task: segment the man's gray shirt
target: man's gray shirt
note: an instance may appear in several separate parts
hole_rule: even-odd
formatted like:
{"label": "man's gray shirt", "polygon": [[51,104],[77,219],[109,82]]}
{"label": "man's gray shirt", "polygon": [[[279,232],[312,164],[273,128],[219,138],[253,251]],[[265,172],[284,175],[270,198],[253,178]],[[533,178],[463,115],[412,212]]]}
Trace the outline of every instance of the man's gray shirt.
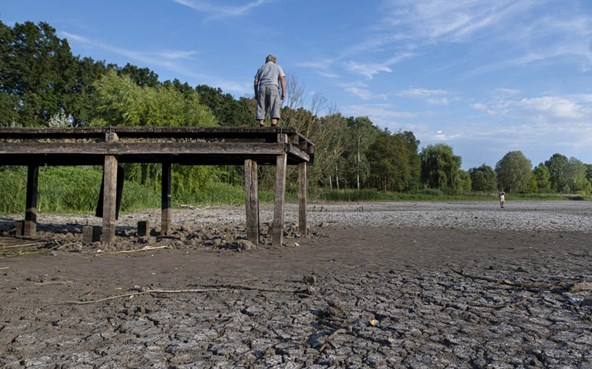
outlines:
{"label": "man's gray shirt", "polygon": [[255,78],[258,82],[258,86],[266,86],[273,85],[279,87],[279,77],[285,77],[283,70],[280,66],[275,63],[270,61],[261,66],[257,72]]}

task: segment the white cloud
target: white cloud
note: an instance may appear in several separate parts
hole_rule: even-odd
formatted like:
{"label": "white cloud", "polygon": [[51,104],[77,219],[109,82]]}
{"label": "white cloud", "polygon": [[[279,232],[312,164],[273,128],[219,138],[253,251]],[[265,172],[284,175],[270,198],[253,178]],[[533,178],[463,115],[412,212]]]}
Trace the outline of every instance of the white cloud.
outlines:
{"label": "white cloud", "polygon": [[405,125],[399,120],[404,119],[414,118],[416,115],[412,113],[397,111],[393,109],[391,105],[387,104],[366,104],[364,105],[350,105],[342,108],[343,114],[347,116],[367,116],[376,126],[383,127],[387,127],[395,131],[400,129]]}
{"label": "white cloud", "polygon": [[573,99],[563,97],[547,96],[535,98],[524,98],[516,102],[516,106],[530,112],[538,112],[545,115],[550,119],[555,119],[570,120],[590,117],[591,110],[589,106],[584,106]]}
{"label": "white cloud", "polygon": [[385,5],[389,9],[383,22],[394,28],[401,29],[411,38],[430,42],[438,41],[459,42],[482,30],[498,26],[501,22],[518,14],[524,13],[542,1],[524,0],[520,1],[508,0],[477,1],[473,0],[440,1],[423,0],[386,0]]}
{"label": "white cloud", "polygon": [[74,41],[83,44],[91,44],[91,41],[88,39],[82,36],[74,34],[67,32],[62,31],[60,34],[67,39],[71,41]]}
{"label": "white cloud", "polygon": [[516,96],[512,98],[503,97],[485,102],[474,103],[470,106],[475,110],[484,111],[492,115],[508,116],[513,118],[526,119],[533,121],[537,121],[554,122],[559,125],[566,122],[581,121],[587,122],[592,119],[592,97],[588,94],[582,95],[556,96],[524,97]]}
{"label": "white cloud", "polygon": [[221,4],[222,1],[212,2],[214,1],[194,0],[171,0],[179,4],[183,5],[199,12],[209,14],[210,18],[221,18],[242,16],[248,13],[252,10],[267,3],[273,2],[271,0],[258,0],[247,2],[242,5],[227,5]]}
{"label": "white cloud", "polygon": [[370,100],[375,99],[386,100],[387,96],[384,94],[376,94],[374,93],[369,89],[365,86],[346,86],[345,85],[344,90],[349,93],[364,100]]}
{"label": "white cloud", "polygon": [[441,90],[436,90],[421,88],[408,88],[410,89],[403,90],[398,93],[397,92],[397,96],[411,98],[417,98],[425,100],[427,103],[437,105],[448,105],[451,101],[451,99],[447,97],[449,91]]}
{"label": "white cloud", "polygon": [[389,66],[385,64],[375,63],[365,63],[367,64],[351,61],[345,63],[345,68],[354,73],[362,75],[369,79],[373,79],[376,74],[383,73],[389,73],[393,71]]}
{"label": "white cloud", "polygon": [[194,59],[194,56],[198,55],[197,51],[172,50],[150,51],[146,52],[127,49],[117,47],[100,42],[78,35],[66,32],[61,33],[69,40],[85,45],[84,46],[103,50],[126,58],[135,63],[139,62],[152,68],[156,67],[160,67],[170,71],[177,75],[181,74],[192,79],[218,87],[226,91],[232,92],[238,95],[242,95],[252,92],[247,86],[252,86],[252,83],[246,82],[239,82],[221,79],[214,76],[198,73],[182,64],[183,61]]}

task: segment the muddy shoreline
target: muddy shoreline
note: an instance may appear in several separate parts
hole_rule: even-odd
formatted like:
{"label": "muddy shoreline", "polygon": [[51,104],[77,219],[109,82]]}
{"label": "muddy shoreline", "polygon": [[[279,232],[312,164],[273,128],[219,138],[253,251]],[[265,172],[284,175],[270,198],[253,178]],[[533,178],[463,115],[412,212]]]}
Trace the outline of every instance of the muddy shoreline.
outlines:
{"label": "muddy shoreline", "polygon": [[[0,367],[15,368],[592,368],[592,278],[592,207],[589,202],[508,202],[503,210],[494,203],[444,203],[310,204],[309,221],[315,236],[303,238],[289,233],[282,248],[265,244],[248,249],[194,244],[181,238],[209,228],[241,237],[244,209],[237,207],[175,210],[174,215],[179,232],[175,247],[129,253],[112,253],[85,245],[81,250],[64,248],[27,256],[0,257]],[[96,221],[89,216],[40,216],[40,223],[55,235],[75,234],[66,229],[56,232],[56,228]],[[158,221],[158,210],[122,216],[121,230],[130,232],[124,240],[134,239],[133,226],[138,220]],[[289,205],[285,223],[290,227],[297,220],[297,207]],[[262,221],[271,220],[270,209],[262,208]],[[3,245],[13,238],[0,237]]]}

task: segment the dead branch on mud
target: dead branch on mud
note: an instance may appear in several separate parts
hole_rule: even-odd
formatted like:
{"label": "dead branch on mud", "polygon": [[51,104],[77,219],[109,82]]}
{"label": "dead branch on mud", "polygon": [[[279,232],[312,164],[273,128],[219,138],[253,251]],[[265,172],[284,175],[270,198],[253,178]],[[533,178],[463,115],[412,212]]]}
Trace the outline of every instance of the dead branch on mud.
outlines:
{"label": "dead branch on mud", "polygon": [[570,283],[556,284],[544,283],[532,283],[518,282],[505,279],[498,279],[485,276],[478,276],[465,273],[462,269],[456,270],[449,265],[447,265],[451,271],[465,278],[468,278],[472,280],[477,280],[489,282],[494,284],[507,286],[520,289],[531,290],[547,290],[555,292],[562,292],[566,291],[577,292],[592,289],[592,283],[588,282]]}
{"label": "dead branch on mud", "polygon": [[142,248],[138,249],[128,250],[124,250],[108,252],[97,253],[96,256],[107,255],[120,254],[127,253],[131,253],[147,251],[161,250],[170,247],[166,245],[164,246],[146,246]]}
{"label": "dead branch on mud", "polygon": [[[130,299],[135,297],[135,296],[147,294],[171,294],[194,293],[201,293],[214,291],[211,289],[192,289],[170,290],[165,290],[157,289],[155,290],[141,291],[118,295],[108,297],[100,299],[95,300],[81,301],[67,301],[62,304],[71,305],[84,305],[96,303],[118,299],[122,298],[126,298]],[[220,289],[216,291],[224,291],[228,289]]]}
{"label": "dead branch on mud", "polygon": [[330,345],[332,345],[331,340],[339,334],[347,333],[347,330],[344,328],[341,328],[337,329],[326,338],[322,345],[319,349],[319,353],[321,353]]}
{"label": "dead branch on mud", "polygon": [[36,246],[42,243],[40,242],[35,242],[31,243],[22,244],[12,245],[0,245],[0,250],[5,249],[21,248],[33,246]]}
{"label": "dead branch on mud", "polygon": [[172,290],[156,289],[143,291],[139,291],[107,297],[95,300],[81,301],[67,301],[60,304],[73,305],[85,305],[103,302],[117,299],[126,298],[130,299],[140,295],[153,294],[178,294],[195,293],[218,292],[241,289],[244,290],[252,290],[261,292],[292,293],[295,291],[285,290],[279,290],[242,286],[221,285],[217,286],[210,286],[205,288],[193,289],[184,289]]}

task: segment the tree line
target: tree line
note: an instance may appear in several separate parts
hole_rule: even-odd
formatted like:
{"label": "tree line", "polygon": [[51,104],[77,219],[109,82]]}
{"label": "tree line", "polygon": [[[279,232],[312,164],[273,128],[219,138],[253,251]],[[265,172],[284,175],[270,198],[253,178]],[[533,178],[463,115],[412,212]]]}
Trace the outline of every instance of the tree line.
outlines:
{"label": "tree line", "polygon": [[[0,127],[63,127],[128,125],[143,126],[255,126],[255,100],[251,97],[235,98],[218,88],[203,85],[191,86],[178,80],[159,81],[158,75],[149,69],[127,64],[123,67],[90,58],[73,55],[67,40],[59,38],[50,24],[27,22],[9,27],[0,21]],[[420,142],[411,131],[392,132],[378,127],[367,117],[345,117],[329,105],[322,95],[308,96],[296,77],[288,75],[286,102],[282,112],[282,125],[298,130],[317,145],[315,161],[308,174],[311,184],[334,189],[373,189],[398,192],[437,191],[448,194],[458,194],[472,192],[494,192],[502,188],[507,192],[570,193],[590,194],[592,187],[592,165],[557,153],[535,167],[520,151],[508,152],[493,168],[485,164],[465,171],[461,169],[462,160],[448,144],[429,145],[420,149]],[[179,166],[174,169],[176,191],[195,192],[211,181],[241,183],[242,167],[190,168]],[[126,167],[126,179],[155,186],[159,184],[159,167],[153,164],[137,164]],[[264,172],[261,177],[263,185],[273,186],[273,176]]]}

